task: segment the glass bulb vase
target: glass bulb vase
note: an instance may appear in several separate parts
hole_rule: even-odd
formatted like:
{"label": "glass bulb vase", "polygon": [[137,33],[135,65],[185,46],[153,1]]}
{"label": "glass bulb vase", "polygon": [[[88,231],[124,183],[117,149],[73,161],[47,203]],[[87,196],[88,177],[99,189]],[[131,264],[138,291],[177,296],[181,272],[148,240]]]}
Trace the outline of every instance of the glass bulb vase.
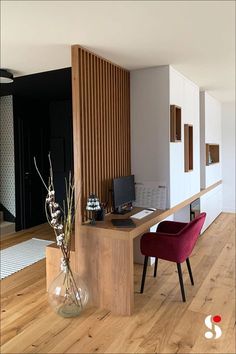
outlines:
{"label": "glass bulb vase", "polygon": [[63,317],[75,317],[80,315],[81,311],[83,311],[88,303],[89,295],[88,290],[85,284],[82,280],[77,273],[71,271],[70,266],[62,270],[59,274],[53,281],[50,286],[48,290],[48,297],[49,303],[55,312],[59,315]]}

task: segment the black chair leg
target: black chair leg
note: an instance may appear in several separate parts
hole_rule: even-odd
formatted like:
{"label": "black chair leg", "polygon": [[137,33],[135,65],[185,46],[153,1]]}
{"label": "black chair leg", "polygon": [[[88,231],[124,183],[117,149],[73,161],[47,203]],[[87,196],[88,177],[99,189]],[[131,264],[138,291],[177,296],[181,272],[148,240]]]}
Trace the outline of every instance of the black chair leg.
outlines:
{"label": "black chair leg", "polygon": [[184,287],[182,273],[181,264],[179,263],[177,263],[178,274],[179,276],[179,281],[181,290],[182,298],[183,302],[186,302]]}
{"label": "black chair leg", "polygon": [[144,261],[143,270],[142,279],[140,293],[143,293],[145,282],[147,268],[148,262],[148,256],[145,256]]}
{"label": "black chair leg", "polygon": [[156,256],[155,260],[154,271],[154,277],[156,277],[157,273],[157,271],[158,259]]}
{"label": "black chair leg", "polygon": [[187,258],[186,261],[189,274],[192,286],[193,284],[194,286],[194,282],[191,268],[189,258]]}

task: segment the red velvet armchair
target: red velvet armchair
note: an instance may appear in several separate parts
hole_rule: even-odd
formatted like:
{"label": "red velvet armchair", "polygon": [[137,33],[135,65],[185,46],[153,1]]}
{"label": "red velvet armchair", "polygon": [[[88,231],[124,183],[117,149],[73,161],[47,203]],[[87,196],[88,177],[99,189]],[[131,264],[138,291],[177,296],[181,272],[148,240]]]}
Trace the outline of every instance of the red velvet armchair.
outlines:
{"label": "red velvet armchair", "polygon": [[204,223],[207,214],[203,212],[196,217],[195,219],[188,223],[169,221],[163,221],[158,226],[156,232],[145,233],[142,237],[140,243],[141,253],[145,256],[142,279],[141,288],[140,292],[143,293],[145,282],[147,266],[149,257],[155,257],[154,276],[156,278],[158,258],[177,263],[178,274],[182,297],[184,303],[186,300],[183,282],[181,263],[186,262],[192,286],[194,283],[190,264],[189,257],[195,245]]}

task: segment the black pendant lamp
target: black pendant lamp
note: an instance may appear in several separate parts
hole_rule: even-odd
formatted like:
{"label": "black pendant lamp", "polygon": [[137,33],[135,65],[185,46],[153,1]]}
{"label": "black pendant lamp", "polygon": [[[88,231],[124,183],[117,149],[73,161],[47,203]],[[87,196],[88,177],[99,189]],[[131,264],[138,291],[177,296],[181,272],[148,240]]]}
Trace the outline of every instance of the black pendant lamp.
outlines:
{"label": "black pendant lamp", "polygon": [[8,83],[12,83],[13,81],[13,74],[11,73],[5,69],[0,69],[0,82],[1,84]]}

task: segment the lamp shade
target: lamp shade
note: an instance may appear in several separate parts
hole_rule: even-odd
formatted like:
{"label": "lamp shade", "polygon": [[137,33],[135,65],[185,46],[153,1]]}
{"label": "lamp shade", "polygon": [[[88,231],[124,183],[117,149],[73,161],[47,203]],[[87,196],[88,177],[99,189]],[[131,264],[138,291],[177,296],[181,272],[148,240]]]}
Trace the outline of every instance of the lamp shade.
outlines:
{"label": "lamp shade", "polygon": [[88,198],[86,208],[86,210],[90,211],[94,211],[99,210],[101,209],[99,200],[95,194],[91,194]]}
{"label": "lamp shade", "polygon": [[5,69],[0,69],[0,83],[12,83],[13,81],[13,74],[8,71]]}

